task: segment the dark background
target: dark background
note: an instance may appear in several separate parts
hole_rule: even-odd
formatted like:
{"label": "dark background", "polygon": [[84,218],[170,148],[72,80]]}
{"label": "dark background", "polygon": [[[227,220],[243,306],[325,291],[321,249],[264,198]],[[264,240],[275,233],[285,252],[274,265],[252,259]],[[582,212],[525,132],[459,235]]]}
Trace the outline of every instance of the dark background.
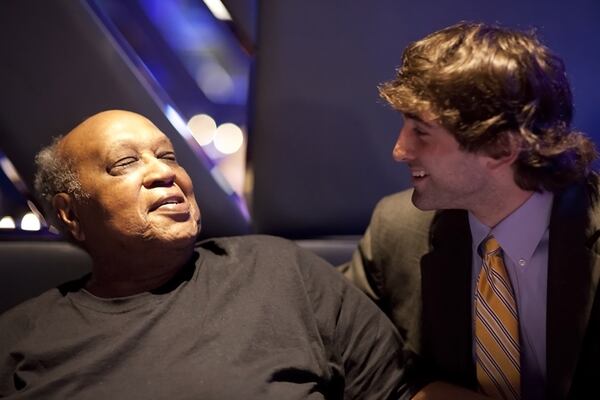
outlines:
{"label": "dark background", "polygon": [[573,89],[576,109],[574,126],[590,134],[597,143],[600,138],[600,114],[595,109],[600,102],[600,4],[597,0],[549,1],[493,1],[303,0],[226,1],[234,20],[232,29],[252,61],[251,88],[246,109],[250,136],[248,158],[253,184],[248,193],[250,219],[236,206],[236,199],[216,185],[209,172],[211,166],[194,143],[178,134],[164,112],[165,97],[160,88],[152,87],[96,16],[86,0],[3,0],[0,5],[0,148],[13,162],[28,186],[31,182],[34,154],[55,135],[66,131],[87,116],[106,108],[127,108],[148,116],[172,138],[182,161],[195,181],[197,197],[204,213],[204,235],[217,236],[252,232],[269,233],[298,238],[362,234],[377,199],[409,186],[406,167],[392,161],[391,150],[400,126],[400,117],[378,98],[377,85],[393,77],[405,45],[431,32],[463,20],[482,21],[537,31],[543,41],[564,58]]}

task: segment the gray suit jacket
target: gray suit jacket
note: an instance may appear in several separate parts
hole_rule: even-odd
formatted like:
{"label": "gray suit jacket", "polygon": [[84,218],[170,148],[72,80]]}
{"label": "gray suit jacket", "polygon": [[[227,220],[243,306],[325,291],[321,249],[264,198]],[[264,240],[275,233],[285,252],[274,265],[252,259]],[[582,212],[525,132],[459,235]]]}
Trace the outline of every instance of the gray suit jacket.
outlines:
{"label": "gray suit jacket", "polygon": [[[466,210],[446,210],[435,212],[424,212],[415,208],[410,201],[411,191],[406,191],[384,198],[376,207],[369,227],[350,263],[340,267],[345,275],[374,299],[393,321],[407,340],[408,351],[415,354],[412,373],[407,374],[408,384],[416,388],[432,380],[445,380],[475,390],[476,380],[472,354],[471,303],[471,237]],[[584,392],[600,393],[600,298],[596,291],[600,275],[600,242],[600,206],[598,202],[598,178],[594,174],[587,183],[573,186],[555,196],[550,223],[547,305],[547,399],[582,398]]]}

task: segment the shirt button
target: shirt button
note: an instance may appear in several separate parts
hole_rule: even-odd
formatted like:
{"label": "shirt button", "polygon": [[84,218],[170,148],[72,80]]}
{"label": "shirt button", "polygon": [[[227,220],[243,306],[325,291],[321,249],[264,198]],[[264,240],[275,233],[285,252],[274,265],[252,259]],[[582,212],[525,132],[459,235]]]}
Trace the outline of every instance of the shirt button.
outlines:
{"label": "shirt button", "polygon": [[526,264],[526,260],[522,258],[518,260],[518,262],[521,267],[524,267]]}

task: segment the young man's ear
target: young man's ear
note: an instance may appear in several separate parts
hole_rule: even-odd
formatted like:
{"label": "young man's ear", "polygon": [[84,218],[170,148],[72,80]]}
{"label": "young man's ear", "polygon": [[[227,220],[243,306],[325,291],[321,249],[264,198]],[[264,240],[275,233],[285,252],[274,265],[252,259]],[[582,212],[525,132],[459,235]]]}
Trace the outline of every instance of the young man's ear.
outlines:
{"label": "young man's ear", "polygon": [[53,198],[52,202],[58,218],[65,226],[74,239],[78,241],[83,241],[85,238],[80,222],[72,195],[65,193],[58,193]]}
{"label": "young man's ear", "polygon": [[511,132],[504,132],[494,145],[495,148],[489,150],[490,158],[487,163],[492,170],[502,166],[510,166],[515,163],[521,151],[521,139],[515,134]]}

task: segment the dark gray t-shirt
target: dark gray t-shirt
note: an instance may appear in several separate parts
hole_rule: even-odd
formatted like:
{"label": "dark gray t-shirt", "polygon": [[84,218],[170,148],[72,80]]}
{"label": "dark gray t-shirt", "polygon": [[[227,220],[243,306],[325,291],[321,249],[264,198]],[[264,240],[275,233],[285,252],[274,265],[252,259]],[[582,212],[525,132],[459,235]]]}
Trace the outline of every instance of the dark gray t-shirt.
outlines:
{"label": "dark gray t-shirt", "polygon": [[361,293],[350,285],[323,260],[284,240],[261,235],[207,241],[199,245],[194,259],[169,283],[154,291],[117,299],[98,298],[81,288],[83,282],[73,282],[24,303],[0,316],[0,397],[59,399],[366,399],[384,399],[397,397],[402,370],[399,338],[390,321]]}

